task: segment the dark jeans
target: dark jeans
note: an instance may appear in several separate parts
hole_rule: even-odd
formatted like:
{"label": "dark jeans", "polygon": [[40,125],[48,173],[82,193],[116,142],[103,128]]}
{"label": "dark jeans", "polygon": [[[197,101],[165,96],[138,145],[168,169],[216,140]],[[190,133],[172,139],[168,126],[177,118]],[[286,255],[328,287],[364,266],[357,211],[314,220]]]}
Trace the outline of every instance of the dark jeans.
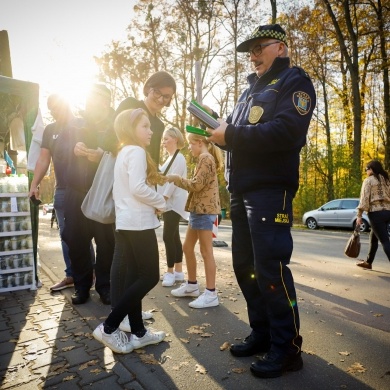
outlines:
{"label": "dark jeans", "polygon": [[[62,236],[64,229],[64,205],[65,189],[56,189],[54,195],[54,203],[53,205],[55,210],[60,232],[60,236]],[[61,243],[63,256],[66,267],[65,272],[66,277],[72,277],[71,262],[69,256],[69,250],[67,245],[61,237]]]}
{"label": "dark jeans", "polygon": [[115,247],[114,258],[111,270],[111,297],[113,309],[105,322],[108,326],[118,328],[125,316],[128,315],[131,324],[132,332],[137,332],[144,329],[142,317],[142,300],[147,293],[156,286],[159,280],[159,256],[157,239],[154,229],[139,231],[131,231],[121,230],[115,231]]}
{"label": "dark jeans", "polygon": [[295,353],[300,350],[302,339],[299,335],[299,316],[296,295],[293,278],[290,270],[287,266],[292,255],[293,245],[290,229],[292,218],[292,196],[281,190],[260,190],[238,195],[231,194],[231,216],[233,232],[232,245],[233,267],[239,284],[247,303],[249,320],[250,325],[256,338],[265,341],[271,340],[272,349],[286,353]]}
{"label": "dark jeans", "polygon": [[95,290],[100,294],[110,289],[110,271],[113,258],[114,248],[114,224],[103,224],[89,219],[85,217],[81,210],[81,204],[85,195],[81,192],[69,188],[66,192],[65,199],[65,225],[62,237],[69,249],[69,255],[71,262],[75,287],[76,291],[89,291],[93,283],[93,265],[91,261],[91,240],[94,238],[96,246],[95,283]]}
{"label": "dark jeans", "polygon": [[172,210],[164,213],[163,214],[164,227],[163,228],[163,240],[165,245],[166,253],[167,264],[169,268],[173,268],[175,263],[181,263],[183,258],[183,253],[182,246],[179,229],[180,215]]}
{"label": "dark jeans", "polygon": [[370,220],[371,228],[379,241],[381,242],[384,251],[389,261],[390,261],[390,241],[388,233],[388,225],[390,222],[390,210],[383,210],[381,211],[369,212],[368,215]]}
{"label": "dark jeans", "polygon": [[371,227],[369,238],[369,249],[366,261],[370,264],[372,264],[375,258],[376,253],[378,248],[378,239],[374,232],[374,231]]}

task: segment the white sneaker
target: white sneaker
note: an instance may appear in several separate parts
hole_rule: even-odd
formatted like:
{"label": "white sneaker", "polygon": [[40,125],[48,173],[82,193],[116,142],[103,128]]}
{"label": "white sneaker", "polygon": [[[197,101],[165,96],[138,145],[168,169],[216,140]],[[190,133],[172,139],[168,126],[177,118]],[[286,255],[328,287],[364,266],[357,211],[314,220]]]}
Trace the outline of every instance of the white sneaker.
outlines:
{"label": "white sneaker", "polygon": [[131,332],[131,328],[128,315],[122,321],[119,326],[119,329],[124,332]]}
{"label": "white sneaker", "polygon": [[148,329],[144,336],[140,338],[133,334],[131,336],[131,342],[134,349],[138,349],[151,344],[157,344],[161,342],[165,338],[166,334],[162,331],[157,331],[155,332]]}
{"label": "white sneaker", "polygon": [[174,271],[175,279],[175,281],[178,281],[183,282],[185,278],[184,272],[178,272]]}
{"label": "white sneaker", "polygon": [[[125,332],[131,332],[131,328],[128,316],[126,316],[122,321],[120,325],[119,324],[119,329]],[[148,320],[152,318],[153,317],[153,313],[149,311],[142,311],[142,319],[144,320]]]}
{"label": "white sneaker", "polygon": [[163,277],[162,284],[162,286],[167,287],[173,286],[175,283],[175,275],[174,273],[166,272]]}
{"label": "white sneaker", "polygon": [[144,320],[148,320],[152,318],[153,318],[153,313],[150,311],[142,311],[142,319]]}
{"label": "white sneaker", "polygon": [[215,291],[213,292],[206,289],[203,294],[202,294],[196,299],[189,303],[189,306],[193,308],[198,308],[196,309],[203,308],[214,307],[219,305],[219,300],[216,292]]}
{"label": "white sneaker", "polygon": [[109,348],[116,353],[120,353],[124,354],[132,352],[134,348],[131,342],[125,333],[118,329],[111,334],[106,334],[104,331],[104,325],[102,322],[93,332],[93,337]]}
{"label": "white sneaker", "polygon": [[192,297],[198,297],[200,293],[199,290],[199,285],[198,283],[194,284],[188,284],[188,282],[183,282],[179,288],[170,291],[173,296],[180,297],[187,297],[185,296]]}

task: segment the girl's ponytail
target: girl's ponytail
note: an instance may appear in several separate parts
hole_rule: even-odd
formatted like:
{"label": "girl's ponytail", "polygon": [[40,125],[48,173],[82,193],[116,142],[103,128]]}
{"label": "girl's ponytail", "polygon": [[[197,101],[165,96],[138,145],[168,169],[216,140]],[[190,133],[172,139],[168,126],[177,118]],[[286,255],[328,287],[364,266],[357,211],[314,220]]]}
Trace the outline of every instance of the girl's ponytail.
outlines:
{"label": "girl's ponytail", "polygon": [[218,171],[222,170],[224,165],[223,156],[223,155],[220,148],[219,148],[214,144],[210,142],[206,139],[207,143],[208,150],[210,153],[214,158],[216,165]]}

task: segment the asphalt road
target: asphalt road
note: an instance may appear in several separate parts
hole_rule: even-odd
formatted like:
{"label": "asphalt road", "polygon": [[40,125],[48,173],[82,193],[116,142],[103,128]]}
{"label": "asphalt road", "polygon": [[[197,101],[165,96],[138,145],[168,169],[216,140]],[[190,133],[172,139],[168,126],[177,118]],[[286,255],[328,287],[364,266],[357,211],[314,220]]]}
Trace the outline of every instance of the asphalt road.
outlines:
{"label": "asphalt road", "polygon": [[[228,243],[228,248],[213,248],[217,264],[217,284],[221,305],[204,311],[189,309],[186,298],[177,299],[170,295],[170,288],[156,286],[144,300],[144,309],[156,309],[154,328],[168,331],[167,342],[151,348],[148,352],[158,351],[156,357],[161,363],[161,375],[168,388],[177,389],[301,389],[386,389],[390,388],[390,265],[380,247],[372,272],[355,266],[355,260],[344,257],[343,250],[351,232],[343,231],[293,229],[294,249],[291,265],[296,284],[301,321],[301,333],[303,337],[304,367],[302,371],[271,380],[263,380],[253,377],[248,370],[252,358],[234,359],[228,351],[219,350],[224,342],[234,343],[248,335],[249,331],[245,302],[237,285],[231,265],[231,226],[220,226],[218,239]],[[63,277],[63,263],[56,229],[50,229],[48,224],[50,216],[41,217],[40,232],[41,248],[40,252],[41,262],[59,278]],[[162,227],[156,230],[160,244],[160,267],[163,274],[165,267],[165,253],[162,243]],[[368,248],[368,234],[362,234],[362,245],[361,258],[365,258]],[[204,285],[203,261],[198,253],[199,282]],[[183,238],[187,225],[181,225],[181,232]],[[202,366],[207,372],[202,375]]]}

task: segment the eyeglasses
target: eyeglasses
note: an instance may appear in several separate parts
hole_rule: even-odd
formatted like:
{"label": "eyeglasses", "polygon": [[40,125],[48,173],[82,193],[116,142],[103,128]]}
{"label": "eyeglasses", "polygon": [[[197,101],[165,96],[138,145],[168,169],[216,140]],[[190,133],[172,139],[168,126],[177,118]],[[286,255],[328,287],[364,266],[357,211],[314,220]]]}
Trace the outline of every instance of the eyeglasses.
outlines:
{"label": "eyeglasses", "polygon": [[274,42],[268,43],[256,45],[252,50],[251,48],[247,54],[246,52],[246,57],[249,58],[250,58],[252,53],[254,56],[258,56],[263,52],[263,48],[277,43],[281,43],[280,41],[276,41]]}
{"label": "eyeglasses", "polygon": [[152,88],[153,96],[156,99],[160,99],[162,97],[164,101],[168,103],[169,102],[172,100],[172,95],[168,94],[163,95],[158,89]]}

